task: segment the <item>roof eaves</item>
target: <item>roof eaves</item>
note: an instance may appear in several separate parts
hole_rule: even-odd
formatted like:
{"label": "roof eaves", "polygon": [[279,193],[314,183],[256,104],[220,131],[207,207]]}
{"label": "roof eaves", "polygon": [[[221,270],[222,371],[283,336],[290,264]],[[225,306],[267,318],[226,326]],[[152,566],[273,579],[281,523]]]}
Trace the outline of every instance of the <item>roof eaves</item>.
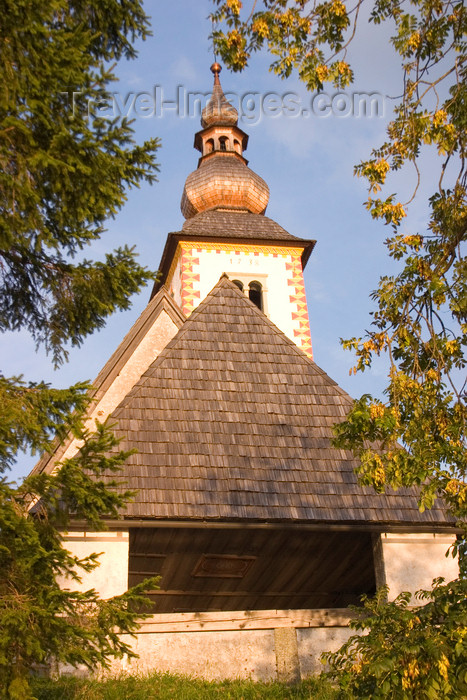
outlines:
{"label": "roof eaves", "polygon": [[[182,241],[197,241],[220,243],[225,243],[227,238],[220,236],[209,236],[197,234],[191,234],[184,231],[176,231],[168,234],[166,243],[162,255],[158,273],[158,277],[155,282],[152,290],[150,300],[154,297],[165,283],[168,275],[171,263],[175,254],[178,243]],[[316,244],[316,240],[295,238],[288,239],[260,238],[245,238],[245,242],[250,245],[265,245],[278,246],[279,242],[281,247],[289,247],[293,248],[302,247],[303,251],[301,258],[303,270]],[[243,239],[238,238],[234,240],[237,243]]]}

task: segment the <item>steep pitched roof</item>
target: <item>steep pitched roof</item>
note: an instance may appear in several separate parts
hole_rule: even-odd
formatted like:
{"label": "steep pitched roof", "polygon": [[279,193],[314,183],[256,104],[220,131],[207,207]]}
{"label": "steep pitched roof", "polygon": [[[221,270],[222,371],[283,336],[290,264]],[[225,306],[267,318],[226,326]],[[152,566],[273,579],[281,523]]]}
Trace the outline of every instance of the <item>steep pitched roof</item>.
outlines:
{"label": "steep pitched roof", "polygon": [[390,524],[426,526],[451,524],[439,506],[420,515],[414,491],[402,490],[395,494],[377,495],[371,489],[358,486],[354,473],[355,461],[350,453],[330,446],[331,426],[345,416],[352,404],[352,399],[253,305],[227,278],[223,277],[210,294],[198,307],[113,413],[123,440],[119,447],[135,447],[139,452],[129,458],[123,474],[129,487],[138,489],[135,501],[129,504],[125,513],[126,518],[274,521],[379,525]]}

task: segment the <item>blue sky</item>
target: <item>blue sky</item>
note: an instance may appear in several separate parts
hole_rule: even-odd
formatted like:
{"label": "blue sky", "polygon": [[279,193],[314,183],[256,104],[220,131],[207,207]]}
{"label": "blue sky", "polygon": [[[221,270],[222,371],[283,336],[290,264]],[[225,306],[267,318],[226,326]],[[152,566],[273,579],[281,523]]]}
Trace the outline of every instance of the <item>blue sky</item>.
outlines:
{"label": "blue sky", "polygon": [[[338,339],[361,335],[371,322],[369,313],[373,306],[368,294],[376,287],[380,276],[392,270],[383,243],[389,232],[381,223],[373,221],[363,205],[366,198],[365,183],[353,177],[353,166],[369,155],[372,146],[381,144],[392,107],[391,99],[385,99],[385,116],[369,118],[352,115],[262,115],[257,119],[242,119],[239,124],[251,137],[246,154],[250,167],[267,181],[270,189],[270,202],[266,214],[294,235],[318,240],[306,270],[305,277],[315,361],[354,398],[366,392],[379,395],[386,384],[384,363],[361,375],[349,377],[352,355],[342,350]],[[193,148],[193,135],[200,128],[199,117],[179,115],[174,108],[167,107],[146,118],[132,110],[137,142],[154,135],[161,138],[159,183],[129,192],[127,204],[115,220],[109,221],[107,233],[86,254],[101,258],[108,250],[126,243],[136,246],[141,262],[151,269],[157,269],[167,233],[181,229],[184,220],[179,206],[185,178],[197,166],[198,154]],[[154,94],[155,86],[166,102],[174,100],[178,91],[207,93],[213,85],[209,67],[213,60],[208,39],[210,24],[207,17],[212,5],[206,0],[175,0],[169,4],[146,0],[146,10],[152,18],[154,36],[139,46],[139,59],[118,65],[119,82],[114,85],[121,104],[130,105],[138,93]],[[89,338],[81,348],[71,351],[68,364],[56,372],[43,352],[37,352],[25,332],[3,335],[0,351],[0,365],[7,376],[21,374],[28,380],[44,379],[60,387],[95,376],[148,302],[149,289],[133,299],[132,310],[112,316],[105,329]],[[356,82],[347,93],[360,92],[393,96],[401,93],[400,76],[385,28],[369,27],[364,21],[349,59],[356,72]],[[230,74],[225,68],[220,76],[224,91],[241,96],[252,92],[257,104],[267,92],[279,96],[293,92],[306,108],[312,97],[294,78],[285,82],[268,72],[268,56],[258,56],[242,74]],[[23,458],[11,474],[14,479],[25,475],[36,460]],[[416,229],[423,219],[423,209],[414,208],[411,221]],[[396,185],[410,188],[413,178],[409,173]],[[328,89],[330,100],[336,91]]]}

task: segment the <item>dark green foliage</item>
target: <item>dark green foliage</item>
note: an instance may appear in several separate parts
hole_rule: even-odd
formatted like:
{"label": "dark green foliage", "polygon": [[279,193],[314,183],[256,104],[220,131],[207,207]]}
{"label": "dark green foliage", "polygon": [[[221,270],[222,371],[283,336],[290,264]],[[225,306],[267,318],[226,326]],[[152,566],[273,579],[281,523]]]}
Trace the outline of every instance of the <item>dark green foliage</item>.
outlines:
{"label": "dark green foliage", "polygon": [[[74,665],[82,664],[89,668],[99,665],[107,666],[110,658],[133,653],[117,633],[133,633],[138,627],[135,610],[144,607],[144,588],[157,586],[158,579],[152,579],[113,599],[100,600],[96,591],[74,592],[60,588],[57,577],[64,577],[80,582],[79,571],[89,572],[98,565],[98,554],[81,559],[67,551],[63,546],[60,531],[66,530],[71,516],[87,521],[91,529],[102,529],[102,515],[114,518],[132,493],[117,494],[112,488],[118,480],[118,469],[129,456],[128,452],[118,451],[116,439],[106,426],[99,425],[96,435],[82,434],[84,443],[79,456],[65,461],[53,475],[42,474],[29,477],[16,491],[0,481],[0,642],[0,697],[14,698],[14,687],[21,687],[26,694],[28,672],[38,664],[64,662]],[[115,472],[115,481],[104,485],[100,477]]]}
{"label": "dark green foliage", "polygon": [[[83,250],[102,236],[106,219],[116,214],[125,202],[127,189],[155,179],[157,138],[137,146],[129,122],[100,119],[84,105],[106,97],[114,77],[109,63],[122,57],[135,58],[134,40],[148,37],[148,20],[138,0],[4,0],[0,20],[0,70],[3,85],[0,97],[0,332],[27,330],[38,344],[43,344],[57,365],[66,359],[66,344],[79,345],[85,336],[102,326],[113,310],[129,308],[129,297],[154,276],[136,262],[134,251],[126,246],[107,254],[103,260],[85,260]],[[130,494],[116,495],[119,468],[129,453],[121,452],[108,426],[97,425],[94,436],[83,428],[83,415],[89,400],[89,385],[84,382],[62,391],[43,383],[30,384],[20,377],[8,378],[0,373],[0,697],[22,700],[31,697],[28,678],[32,667],[54,661],[92,668],[130,651],[117,634],[136,630],[137,614],[143,604],[144,584],[117,598],[103,602],[93,590],[81,593],[61,590],[56,577],[68,577],[78,582],[80,572],[88,572],[97,565],[97,555],[80,560],[64,549],[59,530],[66,530],[72,516],[86,521],[91,529],[101,529],[104,516],[116,518]],[[70,434],[84,441],[80,454],[64,462],[55,472],[30,477],[18,488],[8,483],[5,473],[20,449],[34,453],[52,449],[54,439]],[[115,476],[104,484],[103,474]]]}
{"label": "dark green foliage", "polygon": [[14,462],[17,451],[29,449],[34,455],[50,448],[51,440],[54,436],[63,437],[71,430],[79,430],[81,423],[81,416],[89,401],[87,393],[90,387],[88,383],[80,383],[65,390],[55,389],[44,383],[34,384],[25,382],[20,378],[6,378],[0,375],[0,475]]}
{"label": "dark green foliage", "polygon": [[129,299],[152,275],[136,263],[133,251],[126,247],[109,254],[103,262],[79,261],[72,264],[72,258],[103,233],[105,220],[118,212],[125,200],[125,188],[138,185],[141,180],[154,181],[156,169],[154,155],[158,142],[155,138],[138,147],[133,142],[129,122],[98,118],[85,107],[107,97],[109,83],[115,78],[103,62],[136,55],[131,43],[135,38],[148,36],[148,21],[138,0],[117,1],[79,0],[5,0],[0,25],[0,64],[4,87],[0,96],[0,330],[27,328],[38,343],[44,343],[56,362],[63,361],[65,342],[78,346],[85,335],[102,326],[110,312],[128,307]]}

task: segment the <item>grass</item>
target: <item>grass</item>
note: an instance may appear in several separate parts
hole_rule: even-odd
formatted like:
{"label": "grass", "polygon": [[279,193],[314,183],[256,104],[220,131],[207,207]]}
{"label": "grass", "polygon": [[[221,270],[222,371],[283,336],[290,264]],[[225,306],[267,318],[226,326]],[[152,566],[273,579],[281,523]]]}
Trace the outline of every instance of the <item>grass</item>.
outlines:
{"label": "grass", "polygon": [[277,682],[266,683],[242,680],[232,681],[212,682],[181,676],[155,673],[143,676],[123,676],[101,680],[69,677],[62,677],[56,680],[44,679],[36,679],[33,684],[33,695],[38,700],[194,700],[200,699],[215,700],[333,700],[338,696],[328,682],[319,678],[311,678],[291,687]]}

